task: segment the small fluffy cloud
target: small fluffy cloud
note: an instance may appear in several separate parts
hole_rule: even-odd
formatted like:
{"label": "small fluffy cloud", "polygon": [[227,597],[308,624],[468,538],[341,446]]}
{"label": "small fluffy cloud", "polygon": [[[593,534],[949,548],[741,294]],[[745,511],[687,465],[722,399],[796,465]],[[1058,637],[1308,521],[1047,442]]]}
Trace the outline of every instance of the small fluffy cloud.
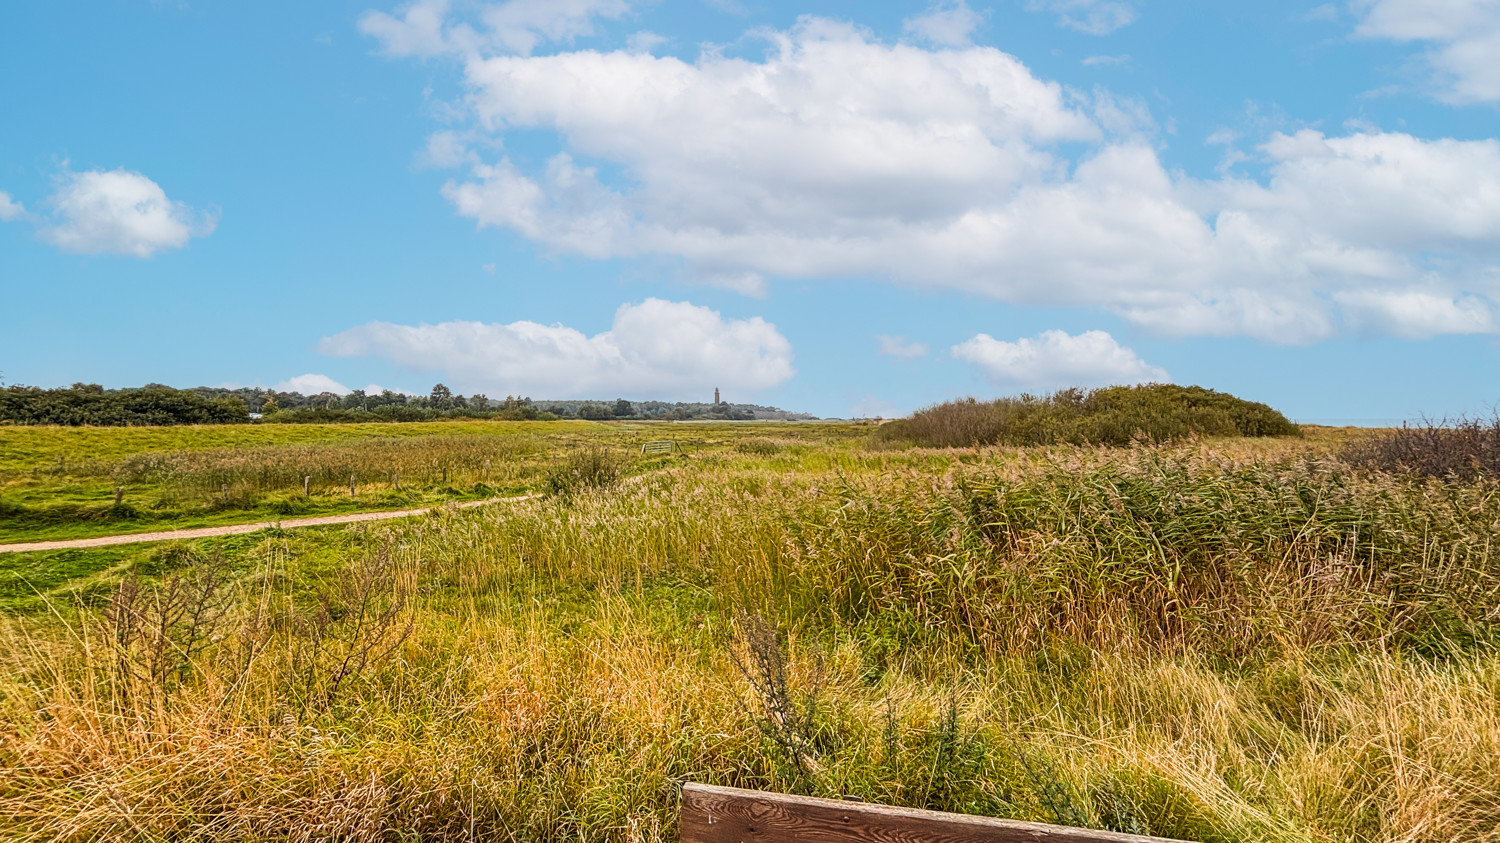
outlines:
{"label": "small fluffy cloud", "polygon": [[407,326],[376,321],[321,340],[319,352],[338,357],[376,356],[415,370],[440,372],[456,388],[511,394],[529,394],[553,397],[594,397],[616,395],[679,399],[705,394],[716,385],[744,392],[776,386],[793,376],[791,345],[773,325],[758,317],[740,320],[723,318],[717,311],[687,303],[649,299],[639,304],[625,304],[617,310],[610,330],[591,336],[565,326],[522,321],[505,324],[462,322]]}
{"label": "small fluffy cloud", "polygon": [[1118,0],[1029,0],[1028,9],[1056,14],[1059,25],[1092,35],[1105,35],[1128,25],[1136,19],[1136,9],[1134,3]]}
{"label": "small fluffy cloud", "polygon": [[1455,104],[1488,103],[1500,101],[1500,32],[1500,3],[1495,0],[1355,0],[1352,6],[1359,19],[1355,32],[1362,37],[1403,42],[1422,42],[1432,46],[1424,57],[1433,74],[1432,86],[1439,99]]}
{"label": "small fluffy cloud", "polygon": [[619,19],[631,11],[627,0],[510,0],[503,3],[487,5],[481,13],[481,17],[493,40],[502,48],[517,53],[528,54],[541,42],[563,42],[593,34],[594,18]]}
{"label": "small fluffy cloud", "polygon": [[469,4],[464,9],[472,12],[471,19],[455,19],[449,0],[416,0],[397,9],[395,14],[371,10],[361,17],[358,26],[363,33],[378,40],[386,55],[428,57],[446,54],[469,56],[500,52],[528,55],[541,43],[564,42],[593,34],[595,18],[619,19],[631,11],[627,0],[509,0],[505,2]]}
{"label": "small fluffy cloud", "polygon": [[21,203],[12,199],[8,193],[0,190],[0,221],[10,221],[19,219],[25,215],[25,208]]}
{"label": "small fluffy cloud", "polygon": [[217,222],[213,215],[195,211],[184,203],[170,200],[161,187],[141,173],[118,169],[111,171],[99,170],[64,174],[57,190],[48,201],[54,219],[40,230],[42,238],[66,251],[90,254],[118,254],[149,258],[161,251],[185,246],[190,238],[208,236]]}
{"label": "small fluffy cloud", "polygon": [[955,358],[977,365],[992,383],[1005,387],[1044,389],[1075,386],[1084,387],[1152,382],[1170,382],[1170,377],[1165,370],[1147,364],[1130,349],[1120,345],[1108,332],[1093,330],[1074,336],[1060,330],[1048,330],[1033,338],[1023,338],[1013,342],[1002,341],[982,333],[952,348],[951,353]]}
{"label": "small fluffy cloud", "polygon": [[417,157],[418,166],[439,169],[448,169],[478,162],[478,157],[469,147],[469,139],[459,132],[444,130],[429,135],[425,147]]}
{"label": "small fluffy cloud", "polygon": [[653,32],[643,30],[631,34],[627,39],[627,47],[631,52],[642,53],[651,53],[657,48],[669,42],[669,38]]}
{"label": "small fluffy cloud", "polygon": [[878,354],[903,360],[909,360],[926,356],[929,352],[929,348],[925,344],[917,342],[907,342],[904,337],[883,335],[877,335]]}
{"label": "small fluffy cloud", "polygon": [[932,5],[922,14],[905,20],[904,25],[905,32],[919,39],[938,46],[956,47],[969,45],[972,32],[983,22],[983,17],[968,6],[965,0],[943,0]]}
{"label": "small fluffy cloud", "polygon": [[272,389],[277,392],[286,393],[294,392],[309,396],[324,393],[343,395],[349,394],[352,390],[342,384],[323,374],[308,373],[290,378],[276,384]]}
{"label": "small fluffy cloud", "polygon": [[375,11],[367,11],[357,23],[361,32],[379,41],[385,53],[394,56],[434,56],[449,51],[449,40],[444,30],[449,0],[417,0],[398,9],[396,15]]}

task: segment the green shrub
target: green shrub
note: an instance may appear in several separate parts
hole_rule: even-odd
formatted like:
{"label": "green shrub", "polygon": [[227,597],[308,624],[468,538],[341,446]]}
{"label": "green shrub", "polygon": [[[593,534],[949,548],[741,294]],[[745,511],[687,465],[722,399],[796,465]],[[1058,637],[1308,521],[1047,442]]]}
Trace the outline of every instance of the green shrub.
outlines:
{"label": "green shrub", "polygon": [[1427,422],[1381,433],[1351,442],[1342,455],[1350,462],[1361,467],[1390,472],[1408,472],[1429,477],[1471,480],[1479,476],[1500,477],[1500,415],[1489,421],[1461,418],[1453,422]]}
{"label": "green shrub", "polygon": [[586,489],[611,487],[619,481],[621,470],[619,458],[607,448],[596,446],[577,449],[569,457],[552,468],[546,477],[545,486],[547,493],[552,496],[567,497]]}
{"label": "green shrub", "polygon": [[1269,406],[1200,387],[1154,384],[1090,390],[1068,389],[1045,396],[1024,395],[983,402],[970,399],[937,405],[881,427],[877,441],[935,447],[968,447],[999,444],[1020,446],[1065,443],[1069,444],[1125,446],[1135,441],[1168,442],[1192,436],[1300,436],[1298,427]]}

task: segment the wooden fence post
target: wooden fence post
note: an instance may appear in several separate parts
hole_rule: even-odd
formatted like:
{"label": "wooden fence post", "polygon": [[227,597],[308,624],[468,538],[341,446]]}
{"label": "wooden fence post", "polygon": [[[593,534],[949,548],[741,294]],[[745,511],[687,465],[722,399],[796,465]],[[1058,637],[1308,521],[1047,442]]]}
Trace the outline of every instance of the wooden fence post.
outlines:
{"label": "wooden fence post", "polygon": [[310,484],[311,476],[305,476],[303,485],[304,493],[304,498],[310,498]]}
{"label": "wooden fence post", "polygon": [[445,487],[448,482],[448,469],[445,465],[442,469],[442,483]]}
{"label": "wooden fence post", "polygon": [[228,492],[228,484],[221,484],[221,493],[222,501],[227,504],[229,495]]}
{"label": "wooden fence post", "polygon": [[124,490],[123,486],[116,485],[115,489],[114,498],[114,504],[117,506],[122,505]]}
{"label": "wooden fence post", "polygon": [[356,479],[355,474],[351,474],[349,480],[350,497],[354,497],[356,494]]}
{"label": "wooden fence post", "polygon": [[764,843],[863,843],[870,840],[891,843],[1128,843],[1171,843],[1162,838],[880,805],[844,800],[833,800],[687,783],[681,795],[681,843],[741,843],[749,840]]}

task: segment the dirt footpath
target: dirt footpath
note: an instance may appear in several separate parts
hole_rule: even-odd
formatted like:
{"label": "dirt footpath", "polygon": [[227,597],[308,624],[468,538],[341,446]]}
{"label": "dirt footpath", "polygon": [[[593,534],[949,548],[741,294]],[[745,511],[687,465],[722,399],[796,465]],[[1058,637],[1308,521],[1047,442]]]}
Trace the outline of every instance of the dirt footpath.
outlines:
{"label": "dirt footpath", "polygon": [[526,500],[538,496],[532,494],[514,497],[490,499],[416,509],[358,513],[290,519],[233,525],[129,534],[69,540],[0,544],[0,553],[88,548],[125,544],[203,538],[244,534],[272,528],[289,529],[293,528],[377,521],[421,515],[440,508],[465,509],[496,503]]}

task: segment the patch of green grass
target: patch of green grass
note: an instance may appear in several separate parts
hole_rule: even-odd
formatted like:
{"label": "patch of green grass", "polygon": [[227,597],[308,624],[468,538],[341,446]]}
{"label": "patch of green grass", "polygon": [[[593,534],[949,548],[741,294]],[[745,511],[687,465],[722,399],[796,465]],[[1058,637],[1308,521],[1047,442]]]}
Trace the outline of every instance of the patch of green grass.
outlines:
{"label": "patch of green grass", "polygon": [[[736,441],[778,430],[782,442],[816,443],[802,455],[823,454],[831,443],[855,448],[866,432],[853,426],[804,424],[505,422],[467,420],[416,424],[221,426],[157,428],[0,427],[0,543],[67,539],[239,523],[278,518],[415,507],[528,492],[542,488],[561,463],[571,463],[583,452],[606,454],[624,473],[636,475],[693,459],[733,453]],[[667,437],[679,443],[677,454],[650,459],[637,456],[640,442]],[[303,478],[311,478],[312,495],[301,495]],[[124,506],[114,505],[116,486],[123,488]],[[351,476],[356,482],[356,495],[347,493]]]}
{"label": "patch of green grass", "polygon": [[356,498],[320,496],[304,499],[298,495],[282,495],[260,499],[255,506],[221,508],[216,506],[140,508],[128,503],[117,506],[110,504],[81,505],[68,503],[27,509],[0,501],[0,543],[62,540],[273,521],[280,519],[419,508],[454,501],[476,500],[521,492],[485,487],[477,490],[422,490],[366,495]]}
{"label": "patch of green grass", "polygon": [[121,567],[128,568],[141,552],[116,548],[100,548],[63,551],[6,554],[0,555],[0,610],[8,612],[28,612],[45,608],[47,599],[56,599],[65,586],[81,586],[84,580]]}
{"label": "patch of green grass", "polygon": [[476,420],[452,420],[435,422],[399,423],[278,425],[193,425],[162,427],[76,427],[0,425],[0,472],[22,470],[50,470],[61,466],[114,461],[137,454],[171,451],[330,443],[387,438],[429,437],[436,435],[463,435],[508,436],[520,434],[554,435],[559,434],[586,435],[602,426],[595,423],[578,421],[540,422],[519,422]]}
{"label": "patch of green grass", "polygon": [[346,558],[364,549],[377,527],[332,525],[288,531],[270,529],[234,536],[65,550],[0,554],[0,614],[72,613],[78,607],[97,607],[127,576],[155,581],[214,559],[223,561],[227,570],[238,576],[260,575],[270,566],[293,593],[305,595],[318,584],[337,574]]}

